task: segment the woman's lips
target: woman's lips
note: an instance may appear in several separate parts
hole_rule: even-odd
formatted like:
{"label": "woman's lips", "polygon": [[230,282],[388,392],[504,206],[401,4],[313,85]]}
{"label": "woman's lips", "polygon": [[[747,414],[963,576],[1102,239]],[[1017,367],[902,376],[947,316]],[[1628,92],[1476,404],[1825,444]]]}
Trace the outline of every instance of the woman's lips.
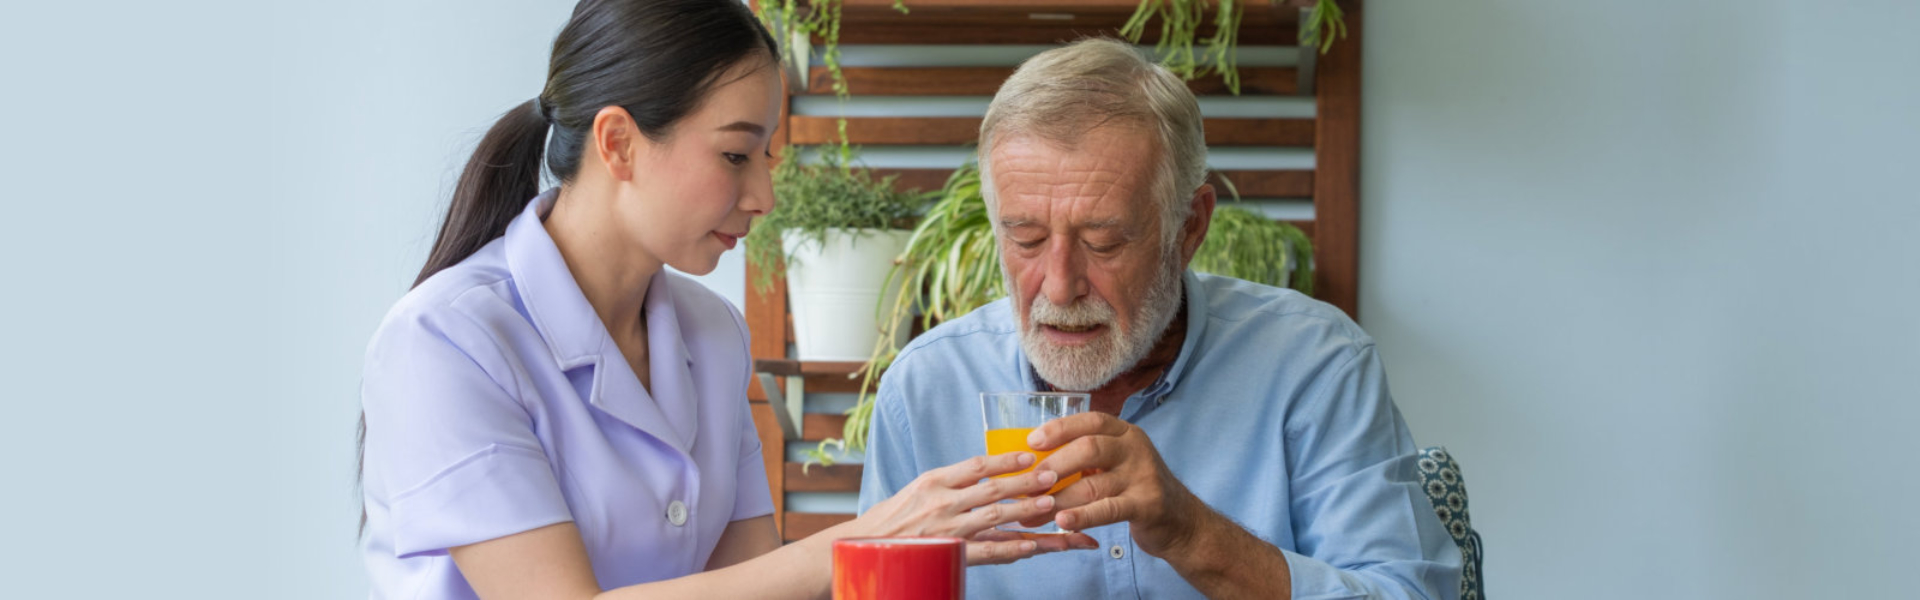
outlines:
{"label": "woman's lips", "polygon": [[711,233],[712,236],[720,240],[728,250],[734,249],[738,241],[745,234],[737,235],[731,235],[716,231]]}

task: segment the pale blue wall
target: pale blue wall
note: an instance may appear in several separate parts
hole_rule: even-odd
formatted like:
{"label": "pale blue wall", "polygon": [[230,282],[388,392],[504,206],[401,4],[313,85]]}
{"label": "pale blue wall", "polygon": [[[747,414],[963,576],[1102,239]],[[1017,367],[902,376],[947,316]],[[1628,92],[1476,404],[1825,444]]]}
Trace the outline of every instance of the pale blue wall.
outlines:
{"label": "pale blue wall", "polygon": [[1465,463],[1476,523],[1486,534],[1494,598],[1912,598],[1911,566],[1920,562],[1920,479],[1914,458],[1920,430],[1920,240],[1920,36],[1920,6],[1912,2],[1377,0],[1371,3],[1365,71],[1362,296],[1363,323],[1379,340],[1400,405],[1422,443],[1447,443]]}
{"label": "pale blue wall", "polygon": [[[1920,11],[1911,2],[1376,0],[1370,11],[1367,63],[1362,310],[1386,355],[1400,404],[1421,442],[1450,444],[1466,462],[1477,522],[1488,535],[1492,592],[1511,598],[1713,598],[1900,597],[1920,521],[1907,506],[1920,490],[1909,441],[1920,426],[1920,288],[1915,138],[1920,140]],[[564,1],[258,3],[205,0],[183,3],[41,4],[0,8],[1,193],[6,198],[0,364],[3,380],[0,597],[341,598],[365,594],[353,541],[352,432],[361,348],[372,328],[418,267],[460,163],[493,116],[538,91],[548,45],[572,4]],[[738,299],[736,258],[713,284]]]}

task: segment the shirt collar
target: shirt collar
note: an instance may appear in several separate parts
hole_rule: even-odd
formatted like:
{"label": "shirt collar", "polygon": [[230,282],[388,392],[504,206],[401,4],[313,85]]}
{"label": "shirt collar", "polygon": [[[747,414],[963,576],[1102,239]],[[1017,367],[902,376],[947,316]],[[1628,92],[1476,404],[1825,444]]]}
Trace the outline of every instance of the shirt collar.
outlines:
{"label": "shirt collar", "polygon": [[697,405],[690,372],[691,354],[686,345],[674,301],[674,279],[664,269],[652,277],[644,303],[648,328],[649,367],[654,394],[642,386],[583,293],[543,223],[557,198],[557,187],[539,195],[508,225],[504,242],[508,268],[521,302],[561,371],[591,367],[592,377],[588,401],[613,416],[684,451],[690,451],[697,428]]}
{"label": "shirt collar", "polygon": [[[1208,318],[1206,310],[1208,303],[1205,288],[1199,284],[1197,277],[1191,270],[1182,272],[1183,299],[1187,322],[1181,348],[1175,360],[1153,383],[1130,397],[1122,410],[1121,418],[1130,420],[1139,412],[1165,402],[1195,360],[1194,355],[1204,334]],[[1024,353],[1024,348],[1016,340],[1015,359],[1033,390],[1052,391],[1056,389],[1041,378]],[[1016,337],[1018,336],[1019,316],[1015,314]],[[1014,305],[1009,301],[1009,309]]]}

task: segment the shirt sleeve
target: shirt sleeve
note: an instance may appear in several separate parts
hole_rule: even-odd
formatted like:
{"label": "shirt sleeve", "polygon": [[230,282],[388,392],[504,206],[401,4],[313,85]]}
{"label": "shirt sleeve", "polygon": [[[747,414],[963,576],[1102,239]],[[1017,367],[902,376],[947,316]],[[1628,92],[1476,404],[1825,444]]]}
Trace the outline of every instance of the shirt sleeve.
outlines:
{"label": "shirt sleeve", "polygon": [[742,409],[743,432],[736,476],[735,501],[730,521],[738,521],[773,514],[774,510],[769,482],[765,469],[765,461],[762,455],[763,446],[752,418],[751,407],[744,399],[738,403]]}
{"label": "shirt sleeve", "polygon": [[753,416],[751,404],[746,400],[746,392],[755,373],[751,354],[751,335],[740,310],[729,301],[721,298],[720,303],[725,306],[740,337],[740,355],[744,361],[741,395],[738,401],[742,426],[740,453],[736,470],[735,501],[729,521],[738,521],[773,514],[774,506],[763,454],[764,449]]}
{"label": "shirt sleeve", "polygon": [[874,505],[891,497],[919,476],[920,471],[912,449],[911,428],[903,406],[896,370],[883,375],[869,427],[858,511],[863,514]]}
{"label": "shirt sleeve", "polygon": [[1288,414],[1287,451],[1293,496],[1291,515],[1298,552],[1283,551],[1291,573],[1293,596],[1296,600],[1347,598],[1454,598],[1461,578],[1461,554],[1436,516],[1419,483],[1416,446],[1388,391],[1385,375],[1375,348],[1369,343],[1343,357]]}
{"label": "shirt sleeve", "polygon": [[383,326],[370,349],[361,392],[367,423],[365,465],[369,477],[379,477],[388,496],[394,551],[400,557],[431,553],[573,520],[527,409],[517,397],[515,383],[496,342],[459,314],[429,314],[397,317]]}

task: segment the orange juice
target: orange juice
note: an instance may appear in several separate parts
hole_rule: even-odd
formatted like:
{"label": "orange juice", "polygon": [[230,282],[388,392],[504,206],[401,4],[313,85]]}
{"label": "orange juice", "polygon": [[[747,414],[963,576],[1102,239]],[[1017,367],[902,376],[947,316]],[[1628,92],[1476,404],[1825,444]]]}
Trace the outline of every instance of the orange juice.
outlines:
{"label": "orange juice", "polygon": [[[1005,428],[988,430],[986,434],[986,447],[988,456],[1019,451],[1032,452],[1035,456],[1035,466],[1056,450],[1040,451],[1033,450],[1026,444],[1027,437],[1036,428]],[[1051,494],[1056,493],[1080,479],[1080,473],[1062,476],[1046,493]],[[1032,470],[1032,466],[1019,471],[998,476],[996,477],[1008,477],[1026,473]]]}

